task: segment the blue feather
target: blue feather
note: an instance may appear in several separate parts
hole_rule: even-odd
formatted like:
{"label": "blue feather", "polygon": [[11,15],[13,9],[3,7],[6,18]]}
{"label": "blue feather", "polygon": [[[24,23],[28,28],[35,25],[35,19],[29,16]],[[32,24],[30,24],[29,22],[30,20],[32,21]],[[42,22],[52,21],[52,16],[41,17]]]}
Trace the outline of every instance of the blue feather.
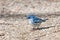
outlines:
{"label": "blue feather", "polygon": [[32,24],[39,23],[41,23],[47,21],[40,18],[36,17],[38,16],[33,15],[29,15],[28,14],[27,19],[33,19],[31,20],[30,20]]}

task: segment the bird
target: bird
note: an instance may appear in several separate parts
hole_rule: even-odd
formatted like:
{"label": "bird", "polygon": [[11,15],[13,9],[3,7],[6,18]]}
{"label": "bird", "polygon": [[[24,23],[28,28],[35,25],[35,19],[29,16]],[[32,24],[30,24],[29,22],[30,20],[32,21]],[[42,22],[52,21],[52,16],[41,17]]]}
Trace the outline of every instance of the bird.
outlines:
{"label": "bird", "polygon": [[33,29],[37,28],[38,29],[41,23],[47,21],[45,20],[49,20],[47,19],[44,20],[40,18],[35,15],[31,14],[33,15],[27,15],[27,17],[29,24],[31,24],[33,27],[34,25]]}

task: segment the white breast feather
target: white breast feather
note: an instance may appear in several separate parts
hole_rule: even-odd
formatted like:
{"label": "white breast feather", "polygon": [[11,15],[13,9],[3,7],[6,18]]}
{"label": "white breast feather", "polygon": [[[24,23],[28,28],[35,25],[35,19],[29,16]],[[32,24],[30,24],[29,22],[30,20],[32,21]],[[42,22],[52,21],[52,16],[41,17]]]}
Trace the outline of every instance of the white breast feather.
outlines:
{"label": "white breast feather", "polygon": [[32,24],[33,20],[31,19],[29,19],[29,24]]}

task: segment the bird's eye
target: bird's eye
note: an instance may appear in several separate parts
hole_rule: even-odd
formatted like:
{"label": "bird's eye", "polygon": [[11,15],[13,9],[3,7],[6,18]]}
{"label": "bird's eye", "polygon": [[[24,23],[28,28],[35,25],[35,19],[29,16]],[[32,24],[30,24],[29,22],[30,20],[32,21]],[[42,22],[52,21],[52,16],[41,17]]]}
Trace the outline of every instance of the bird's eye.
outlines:
{"label": "bird's eye", "polygon": [[30,17],[27,17],[27,19],[30,19]]}

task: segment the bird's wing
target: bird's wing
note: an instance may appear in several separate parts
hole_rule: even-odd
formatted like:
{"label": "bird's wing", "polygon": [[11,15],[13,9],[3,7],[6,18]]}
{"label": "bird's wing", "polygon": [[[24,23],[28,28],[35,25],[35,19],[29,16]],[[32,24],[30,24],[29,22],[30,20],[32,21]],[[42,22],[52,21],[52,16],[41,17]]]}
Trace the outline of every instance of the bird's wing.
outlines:
{"label": "bird's wing", "polygon": [[36,17],[36,19],[35,17],[33,21],[36,23],[41,23],[42,21],[42,19]]}

